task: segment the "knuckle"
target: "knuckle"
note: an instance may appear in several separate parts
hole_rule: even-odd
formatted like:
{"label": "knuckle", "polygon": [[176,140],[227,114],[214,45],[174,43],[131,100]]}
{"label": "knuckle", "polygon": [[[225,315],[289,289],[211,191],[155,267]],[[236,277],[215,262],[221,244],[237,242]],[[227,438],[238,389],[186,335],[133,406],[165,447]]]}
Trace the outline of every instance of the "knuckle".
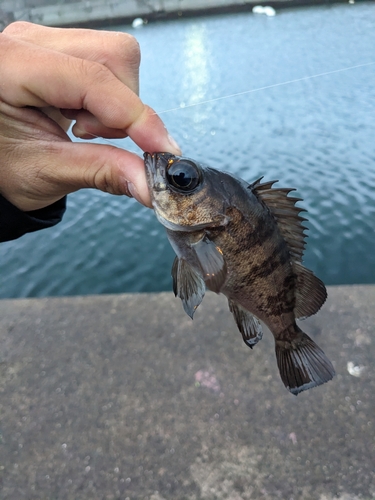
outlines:
{"label": "knuckle", "polygon": [[24,21],[15,21],[7,26],[3,31],[3,33],[7,34],[12,36],[22,34],[26,31],[32,28],[32,24],[28,22]]}
{"label": "knuckle", "polygon": [[94,188],[104,192],[111,193],[112,191],[112,182],[110,170],[108,167],[108,165],[100,163],[94,167],[94,169],[92,165],[88,166],[86,172],[84,176],[84,181],[87,187]]}
{"label": "knuckle", "polygon": [[83,60],[75,60],[79,65],[79,71],[82,71],[83,74],[92,81],[99,82],[105,82],[113,78],[111,71],[104,65],[95,61],[87,60],[81,59]]}
{"label": "knuckle", "polygon": [[121,182],[122,170],[115,155],[111,162],[99,163],[94,169],[90,168],[87,171],[86,181],[87,185],[94,188],[113,195],[129,194],[126,191],[124,194],[124,187]]}
{"label": "knuckle", "polygon": [[139,44],[135,37],[129,34],[121,33],[118,38],[119,42],[119,48],[123,57],[124,57],[130,62],[134,65],[138,67],[140,63],[141,52]]}
{"label": "knuckle", "polygon": [[109,57],[116,63],[128,66],[132,70],[138,71],[141,55],[139,43],[132,35],[125,33],[117,33],[113,36],[107,38],[107,44],[110,44],[105,49],[105,50]]}

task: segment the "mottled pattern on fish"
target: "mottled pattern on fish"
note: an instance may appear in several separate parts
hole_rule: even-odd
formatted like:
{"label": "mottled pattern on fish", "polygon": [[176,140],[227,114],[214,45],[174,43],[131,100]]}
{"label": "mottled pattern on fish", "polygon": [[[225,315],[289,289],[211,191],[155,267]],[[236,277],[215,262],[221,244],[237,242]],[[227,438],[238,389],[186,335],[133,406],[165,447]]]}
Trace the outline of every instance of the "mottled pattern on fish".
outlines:
{"label": "mottled pattern on fish", "polygon": [[288,326],[295,319],[291,314],[295,306],[295,277],[291,268],[290,257],[285,241],[280,236],[276,223],[265,223],[264,218],[259,218],[256,225],[252,227],[238,209],[230,208],[225,212],[230,220],[224,231],[213,230],[208,233],[222,250],[224,255],[230,254],[231,258],[227,263],[229,273],[221,292],[235,300],[245,308],[254,312],[258,318],[274,327],[287,319],[284,315],[289,315]]}
{"label": "mottled pattern on fish", "polygon": [[294,205],[300,199],[287,196],[292,189],[275,189],[273,185],[275,181],[262,184],[259,180],[250,185],[230,174],[200,165],[193,160],[164,153],[145,154],[145,161],[148,182],[156,215],[167,230],[168,237],[177,255],[172,270],[174,293],[181,298],[185,310],[192,318],[203,297],[206,288],[218,293],[223,293],[228,299],[229,307],[246,344],[252,348],[262,337],[261,320],[268,326],[275,338],[276,356],[281,378],[288,389],[295,394],[330,380],[335,375],[332,365],[321,349],[297,326],[295,319],[311,315],[317,312],[326,299],[326,291],[323,283],[301,264],[305,243],[302,210]]}

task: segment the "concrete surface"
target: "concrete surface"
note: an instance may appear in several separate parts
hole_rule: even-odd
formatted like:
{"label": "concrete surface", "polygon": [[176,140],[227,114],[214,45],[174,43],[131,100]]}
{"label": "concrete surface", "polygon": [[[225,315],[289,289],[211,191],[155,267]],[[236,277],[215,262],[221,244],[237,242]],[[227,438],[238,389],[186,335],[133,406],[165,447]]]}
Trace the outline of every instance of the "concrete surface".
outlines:
{"label": "concrete surface", "polygon": [[213,294],[206,296],[193,322],[184,313],[180,302],[171,294],[103,296],[0,301],[0,500],[42,500],[167,499],[208,500],[287,499],[350,500],[375,498],[375,286],[329,287],[329,301],[316,316],[302,323],[303,329],[314,337],[334,362],[338,375],[332,382],[294,397],[288,393],[279,379],[271,336],[268,332],[252,352],[245,346],[235,326],[224,299]]}

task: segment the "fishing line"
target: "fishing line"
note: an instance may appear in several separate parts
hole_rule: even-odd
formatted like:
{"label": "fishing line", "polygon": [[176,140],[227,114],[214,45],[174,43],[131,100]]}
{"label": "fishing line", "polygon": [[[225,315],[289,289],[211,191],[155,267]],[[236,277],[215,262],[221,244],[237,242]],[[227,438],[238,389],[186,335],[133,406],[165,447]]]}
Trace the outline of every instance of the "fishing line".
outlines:
{"label": "fishing line", "polygon": [[[261,87],[257,88],[226,95],[202,101],[195,103],[172,108],[160,111],[153,113],[159,115],[175,111],[189,108],[226,99],[244,95],[253,93],[290,84],[308,80],[329,75],[363,67],[374,65],[375,61],[372,62],[364,63],[348,67],[338,69],[298,78]],[[97,138],[105,141],[111,144],[116,145],[108,140],[96,135],[88,133],[89,136],[90,134],[93,138]]]}
{"label": "fishing line", "polygon": [[191,104],[185,105],[181,105],[178,107],[173,108],[156,112],[154,113],[158,115],[174,111],[188,108],[230,98],[247,94],[253,93],[264,90],[278,87],[293,83],[307,80],[324,76],[346,71],[375,64],[375,62],[369,62],[348,67],[312,75],[299,78],[287,81],[269,85],[257,88],[239,92],[206,100],[199,102]]}

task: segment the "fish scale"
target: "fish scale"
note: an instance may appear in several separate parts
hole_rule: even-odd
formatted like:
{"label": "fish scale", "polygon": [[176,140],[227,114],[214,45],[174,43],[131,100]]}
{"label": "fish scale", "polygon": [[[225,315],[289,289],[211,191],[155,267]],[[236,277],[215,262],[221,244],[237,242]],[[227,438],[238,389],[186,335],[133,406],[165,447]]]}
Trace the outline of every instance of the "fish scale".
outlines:
{"label": "fish scale", "polygon": [[[231,252],[230,269],[233,269],[234,278],[228,280],[223,291],[227,288],[231,294],[243,307],[248,308],[253,306],[246,304],[254,295],[253,290],[265,290],[270,286],[273,290],[261,295],[259,293],[255,294],[257,299],[256,307],[259,318],[266,322],[273,316],[277,307],[277,318],[280,318],[281,309],[283,314],[292,312],[295,304],[295,299],[293,291],[294,285],[294,274],[289,270],[282,272],[284,266],[290,269],[290,257],[285,242],[277,233],[276,225],[264,224],[261,219],[257,226],[253,227],[240,217],[241,221],[233,217],[233,208],[229,211],[234,221],[228,224],[228,230],[223,232],[216,239],[223,250],[224,254]],[[269,277],[277,271],[277,277],[282,283],[275,284],[269,283]],[[269,247],[265,246],[266,241],[270,242]],[[250,297],[245,296],[250,292]],[[233,225],[234,231],[230,230]]]}

